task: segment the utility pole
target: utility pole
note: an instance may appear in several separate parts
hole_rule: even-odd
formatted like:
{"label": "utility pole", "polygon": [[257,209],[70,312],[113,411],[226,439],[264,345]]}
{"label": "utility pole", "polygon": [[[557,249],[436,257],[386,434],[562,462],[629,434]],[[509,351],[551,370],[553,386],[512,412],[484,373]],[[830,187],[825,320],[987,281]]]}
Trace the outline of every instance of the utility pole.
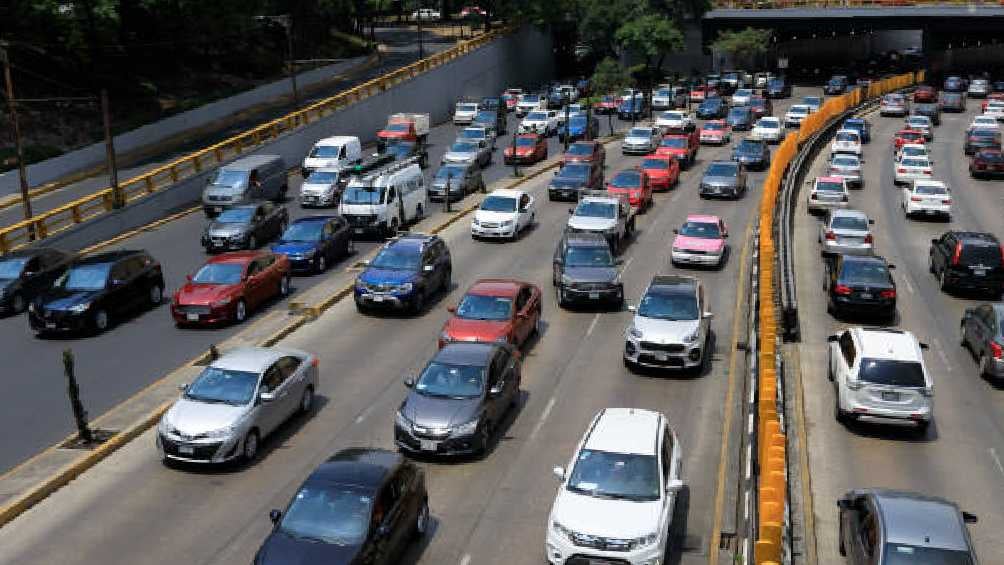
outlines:
{"label": "utility pole", "polygon": [[[30,219],[33,215],[31,205],[25,167],[23,150],[13,86],[8,54],[6,50],[7,43],[0,42],[0,61],[3,65],[4,70],[6,98],[12,126],[19,176],[23,213],[26,220]],[[28,238],[30,242],[35,239],[35,232],[34,225],[28,225]]]}
{"label": "utility pole", "polygon": [[563,141],[564,145],[564,152],[568,152],[570,133],[570,115],[569,117],[570,109],[570,95],[566,92],[564,95],[565,108],[564,132],[564,137]]}
{"label": "utility pole", "polygon": [[418,58],[423,60],[424,56],[424,45],[422,25],[423,19],[422,4],[423,3],[419,2],[418,9],[416,16],[418,40],[418,45],[419,53]]}
{"label": "utility pole", "polygon": [[107,164],[109,171],[110,183],[113,193],[113,208],[122,208],[125,204],[125,199],[118,182],[116,158],[114,143],[111,127],[110,111],[107,90],[101,89],[101,101],[103,121],[106,145]]}

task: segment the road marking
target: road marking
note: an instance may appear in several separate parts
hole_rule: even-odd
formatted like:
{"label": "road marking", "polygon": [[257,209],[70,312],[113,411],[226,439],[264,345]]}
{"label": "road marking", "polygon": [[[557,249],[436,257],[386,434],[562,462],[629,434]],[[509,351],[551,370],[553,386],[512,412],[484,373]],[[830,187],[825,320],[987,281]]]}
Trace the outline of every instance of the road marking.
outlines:
{"label": "road marking", "polygon": [[1001,461],[996,452],[995,448],[989,448],[989,452],[993,459],[1000,473],[1004,476],[1004,466]]}
{"label": "road marking", "polygon": [[531,441],[535,438],[546,421],[556,401],[556,396],[551,396],[537,423],[529,436],[529,441]]}
{"label": "road marking", "polygon": [[909,293],[914,294],[914,289],[912,285],[911,286],[910,278],[909,276],[904,274],[902,277],[903,282],[906,286],[907,289]]}
{"label": "road marking", "polygon": [[952,367],[945,352],[939,342],[935,340],[934,346],[939,356],[943,362],[948,372],[952,372]]}
{"label": "road marking", "polygon": [[745,469],[745,480],[749,481],[751,477],[752,463],[752,444],[747,444],[746,462]]}
{"label": "road marking", "polygon": [[468,565],[471,561],[471,555],[469,554],[464,554],[460,562],[460,565]]}
{"label": "road marking", "polygon": [[622,273],[626,271],[633,260],[633,255],[625,260],[625,262],[622,268]]}
{"label": "road marking", "polygon": [[358,424],[364,421],[372,411],[373,406],[371,405],[365,409],[355,418],[355,423]]}
{"label": "road marking", "polygon": [[599,313],[597,313],[592,320],[587,330],[586,335],[587,337],[591,335],[596,326],[599,319]]}

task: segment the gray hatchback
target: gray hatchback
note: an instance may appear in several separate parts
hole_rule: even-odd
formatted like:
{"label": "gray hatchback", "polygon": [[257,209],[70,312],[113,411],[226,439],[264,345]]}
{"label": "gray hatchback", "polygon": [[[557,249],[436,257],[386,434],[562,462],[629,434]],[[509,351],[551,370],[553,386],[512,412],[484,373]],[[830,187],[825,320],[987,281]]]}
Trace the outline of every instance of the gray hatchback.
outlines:
{"label": "gray hatchback", "polygon": [[966,309],[961,322],[960,333],[960,341],[962,346],[969,349],[978,362],[980,376],[986,378],[1004,378],[1004,304],[995,303],[993,304],[984,304]]}

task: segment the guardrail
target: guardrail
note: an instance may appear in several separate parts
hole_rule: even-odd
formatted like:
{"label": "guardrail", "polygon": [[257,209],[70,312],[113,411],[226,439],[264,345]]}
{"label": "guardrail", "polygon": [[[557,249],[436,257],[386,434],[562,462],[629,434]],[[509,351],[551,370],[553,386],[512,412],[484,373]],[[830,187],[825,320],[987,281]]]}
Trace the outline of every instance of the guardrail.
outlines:
{"label": "guardrail", "polygon": [[0,255],[19,248],[37,240],[41,240],[114,210],[117,195],[123,205],[170,187],[178,181],[224,163],[251,150],[334,112],[372,96],[462,56],[514,31],[516,26],[507,26],[481,35],[320,101],[166,164],[141,175],[120,182],[118,196],[110,186],[56,208],[0,229]]}
{"label": "guardrail", "polygon": [[[791,527],[787,465],[787,437],[785,423],[784,370],[780,353],[782,324],[778,309],[796,308],[793,283],[786,285],[791,278],[790,245],[787,260],[778,261],[778,236],[790,239],[790,225],[784,226],[782,222],[791,220],[789,198],[780,198],[782,185],[789,179],[796,177],[807,149],[811,149],[817,135],[849,111],[867,100],[924,81],[924,71],[891,77],[871,83],[867,89],[857,89],[849,93],[826,100],[819,110],[803,119],[798,132],[790,132],[775,152],[764,184],[758,219],[757,266],[758,280],[754,306],[759,339],[756,345],[756,369],[751,376],[755,385],[756,430],[755,434],[756,473],[755,504],[754,561],[756,565],[790,564]],[[778,217],[779,204],[784,206],[784,216]],[[785,276],[779,276],[780,270],[785,270]]]}
{"label": "guardrail", "polygon": [[712,6],[717,9],[772,9],[795,8],[838,8],[936,6],[940,5],[949,6],[990,6],[999,7],[1004,4],[1004,0],[716,0]]}

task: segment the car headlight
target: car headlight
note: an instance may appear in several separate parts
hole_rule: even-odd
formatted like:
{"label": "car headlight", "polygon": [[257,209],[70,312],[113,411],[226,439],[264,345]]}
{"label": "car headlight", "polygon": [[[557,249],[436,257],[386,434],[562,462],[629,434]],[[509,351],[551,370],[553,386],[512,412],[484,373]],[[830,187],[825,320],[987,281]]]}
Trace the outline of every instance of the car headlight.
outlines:
{"label": "car headlight", "polygon": [[500,343],[505,344],[509,343],[509,338],[507,335],[503,335],[498,337],[494,340],[496,343]]}
{"label": "car headlight", "polygon": [[236,425],[232,425],[219,429],[210,431],[205,433],[206,438],[225,438],[233,435],[237,427]]}
{"label": "car headlight", "polygon": [[574,532],[564,526],[556,521],[552,521],[551,525],[554,532],[559,535],[569,540],[574,542]]}
{"label": "car headlight", "polygon": [[238,233],[233,235],[232,235],[228,238],[232,241],[239,241],[243,240],[246,236],[246,234],[244,233]]}
{"label": "car headlight", "polygon": [[310,249],[301,252],[297,254],[297,256],[302,258],[309,259],[313,257],[316,253],[316,249]]}
{"label": "car headlight", "polygon": [[360,279],[355,280],[355,288],[358,290],[362,291],[366,291],[368,288],[367,284]]}
{"label": "car headlight", "polygon": [[408,292],[412,291],[413,287],[413,283],[407,282],[406,283],[402,283],[397,286],[397,291],[400,292]]}
{"label": "car headlight", "polygon": [[684,337],[684,342],[690,344],[688,343],[692,343],[696,342],[699,336],[699,332],[698,331],[694,331],[693,333]]}
{"label": "car headlight", "polygon": [[647,535],[636,538],[632,540],[633,544],[636,548],[642,548],[647,547],[653,545],[657,542],[659,538],[658,533],[654,532]]}
{"label": "car headlight", "polygon": [[36,306],[33,302],[29,304],[28,308],[29,312],[33,312],[32,313],[36,312]]}
{"label": "car headlight", "polygon": [[90,306],[92,304],[89,302],[76,305],[69,308],[69,311],[77,314],[85,312]]}
{"label": "car headlight", "polygon": [[232,297],[228,297],[221,299],[212,303],[213,308],[214,307],[220,307],[228,305],[232,300]]}
{"label": "car headlight", "polygon": [[452,429],[452,435],[459,436],[466,435],[470,435],[474,434],[478,427],[479,419],[476,418],[472,420],[463,424],[457,426]]}
{"label": "car headlight", "polygon": [[633,324],[629,326],[627,333],[631,337],[637,339],[642,339],[643,333]]}
{"label": "car headlight", "polygon": [[514,223],[514,221],[512,220],[507,220],[502,222],[502,227],[511,227]]}
{"label": "car headlight", "polygon": [[400,427],[407,430],[411,429],[412,425],[411,421],[406,418],[399,410],[395,414],[395,424]]}
{"label": "car headlight", "polygon": [[574,282],[571,278],[566,275],[562,274],[561,277],[561,283],[564,285],[572,285],[575,283]]}

